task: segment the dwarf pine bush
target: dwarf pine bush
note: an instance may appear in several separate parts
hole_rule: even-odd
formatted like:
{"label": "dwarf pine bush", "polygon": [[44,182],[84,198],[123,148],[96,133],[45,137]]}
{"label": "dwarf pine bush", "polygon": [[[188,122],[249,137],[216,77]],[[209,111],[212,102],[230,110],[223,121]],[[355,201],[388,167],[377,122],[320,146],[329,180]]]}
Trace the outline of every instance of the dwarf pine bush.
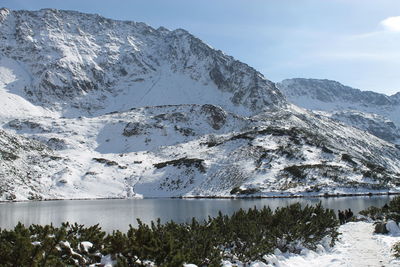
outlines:
{"label": "dwarf pine bush", "polygon": [[400,223],[400,196],[396,196],[391,200],[387,206],[381,207],[376,207],[372,206],[364,210],[360,211],[360,214],[369,217],[374,220],[378,220],[389,219],[396,221],[398,223]]}
{"label": "dwarf pine bush", "polygon": [[396,242],[393,246],[392,250],[393,252],[393,256],[397,258],[400,258],[400,242]]}

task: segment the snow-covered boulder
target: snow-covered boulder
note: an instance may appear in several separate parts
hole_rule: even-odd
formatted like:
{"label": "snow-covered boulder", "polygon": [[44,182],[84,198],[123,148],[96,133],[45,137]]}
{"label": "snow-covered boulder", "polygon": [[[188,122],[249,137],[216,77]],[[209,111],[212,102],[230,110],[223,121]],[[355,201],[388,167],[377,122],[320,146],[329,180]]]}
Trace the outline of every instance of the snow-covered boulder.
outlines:
{"label": "snow-covered boulder", "polygon": [[398,225],[395,221],[391,220],[389,220],[386,224],[386,228],[389,233],[389,234],[394,235],[399,235],[400,233],[400,229]]}

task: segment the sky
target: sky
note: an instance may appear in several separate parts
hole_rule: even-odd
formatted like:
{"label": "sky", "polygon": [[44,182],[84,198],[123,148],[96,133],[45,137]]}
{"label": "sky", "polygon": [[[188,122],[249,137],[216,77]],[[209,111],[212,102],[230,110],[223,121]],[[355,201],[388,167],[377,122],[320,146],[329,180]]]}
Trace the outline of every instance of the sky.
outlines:
{"label": "sky", "polygon": [[142,22],[156,28],[162,26],[171,29],[184,28],[211,46],[248,64],[264,74],[267,79],[277,82],[287,78],[299,77],[337,80],[342,83],[356,88],[384,93],[390,95],[400,91],[400,0],[394,0],[111,0],[0,0],[0,6],[16,10],[37,10],[43,8],[52,8],[74,10],[89,13],[96,13],[109,18]]}

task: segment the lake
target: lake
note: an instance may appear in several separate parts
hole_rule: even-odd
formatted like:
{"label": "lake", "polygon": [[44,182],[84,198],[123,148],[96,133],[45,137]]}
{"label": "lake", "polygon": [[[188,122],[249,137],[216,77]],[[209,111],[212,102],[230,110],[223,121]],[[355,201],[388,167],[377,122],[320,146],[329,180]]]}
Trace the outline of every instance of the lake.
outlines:
{"label": "lake", "polygon": [[172,220],[178,222],[188,222],[193,217],[202,220],[210,216],[216,216],[220,210],[225,214],[231,214],[241,208],[245,209],[257,207],[269,206],[273,209],[299,202],[303,205],[310,204],[317,204],[320,200],[324,207],[333,209],[336,211],[350,208],[356,213],[370,206],[382,206],[395,196],[372,196],[370,197],[344,197],[322,198],[286,198],[264,199],[129,199],[91,200],[70,200],[26,202],[0,203],[0,228],[12,229],[20,221],[26,225],[33,224],[48,224],[52,223],[57,226],[66,221],[79,223],[87,226],[99,223],[102,228],[107,231],[118,230],[125,231],[129,228],[129,224],[137,225],[136,218],[140,218],[145,224],[160,218],[163,223]]}

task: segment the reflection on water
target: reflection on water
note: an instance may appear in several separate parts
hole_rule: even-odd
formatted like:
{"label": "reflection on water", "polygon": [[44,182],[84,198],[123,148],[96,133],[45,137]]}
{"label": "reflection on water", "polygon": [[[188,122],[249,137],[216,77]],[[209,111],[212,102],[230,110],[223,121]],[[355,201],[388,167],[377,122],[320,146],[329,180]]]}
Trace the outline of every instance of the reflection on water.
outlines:
{"label": "reflection on water", "polygon": [[241,208],[246,209],[254,207],[261,208],[264,206],[269,206],[273,209],[295,203],[299,201],[302,205],[311,204],[315,204],[321,201],[324,207],[333,209],[336,211],[350,208],[356,213],[370,206],[382,206],[390,201],[393,196],[374,196],[372,197],[353,197],[331,198],[303,198],[291,199],[287,198],[275,199],[165,199],[114,200],[75,200],[5,203],[0,203],[0,228],[13,228],[19,220],[26,225],[33,224],[48,224],[52,223],[59,226],[61,222],[69,221],[87,225],[91,225],[99,223],[102,228],[107,231],[118,230],[126,231],[130,224],[137,226],[136,217],[146,223],[159,218],[164,222],[172,220],[178,222],[188,222],[193,216],[200,220],[206,219],[209,216],[216,216],[219,210],[226,214],[231,214],[235,211]]}

